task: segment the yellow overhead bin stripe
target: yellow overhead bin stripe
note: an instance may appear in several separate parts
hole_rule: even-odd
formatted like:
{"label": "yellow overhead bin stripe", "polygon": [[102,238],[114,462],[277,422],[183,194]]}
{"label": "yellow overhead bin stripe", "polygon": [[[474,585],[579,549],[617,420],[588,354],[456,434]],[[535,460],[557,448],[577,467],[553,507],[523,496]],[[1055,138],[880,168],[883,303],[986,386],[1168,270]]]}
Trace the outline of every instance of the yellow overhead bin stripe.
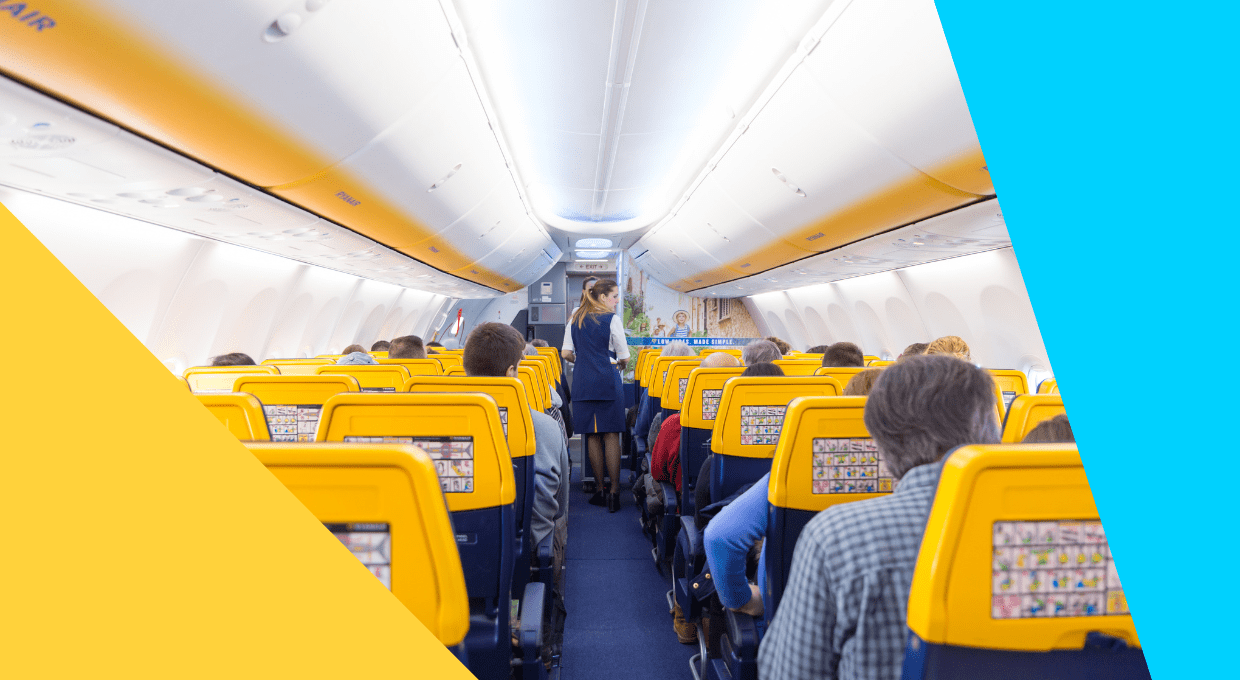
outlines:
{"label": "yellow overhead bin stripe", "polygon": [[475,264],[424,225],[365,189],[365,182],[334,166],[343,159],[329,158],[284,131],[279,124],[246,105],[223,84],[178,58],[145,35],[80,1],[49,0],[35,4],[0,1],[0,18],[9,19],[7,10],[22,4],[22,17],[36,11],[53,23],[42,28],[16,19],[0,21],[0,72],[50,93],[103,118],[136,131],[208,165],[269,190],[276,195],[438,269],[482,285],[510,293],[523,287]]}

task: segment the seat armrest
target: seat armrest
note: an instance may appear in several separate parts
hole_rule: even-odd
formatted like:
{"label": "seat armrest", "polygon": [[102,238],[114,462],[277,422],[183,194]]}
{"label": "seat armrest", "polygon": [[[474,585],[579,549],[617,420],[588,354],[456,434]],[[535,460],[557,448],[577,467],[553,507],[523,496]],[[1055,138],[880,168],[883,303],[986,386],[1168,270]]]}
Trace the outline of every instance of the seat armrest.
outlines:
{"label": "seat armrest", "polygon": [[663,497],[663,513],[670,515],[680,515],[680,507],[677,503],[676,492],[676,487],[672,486],[672,482],[659,482],[659,495]]}
{"label": "seat armrest", "polygon": [[519,635],[522,663],[524,667],[534,669],[541,666],[541,652],[544,642],[544,624],[546,608],[549,604],[549,591],[546,585],[540,582],[533,582],[526,585],[521,602]]}
{"label": "seat armrest", "polygon": [[741,661],[751,661],[756,660],[758,641],[758,632],[754,617],[725,608],[726,626],[727,634],[738,656]]}

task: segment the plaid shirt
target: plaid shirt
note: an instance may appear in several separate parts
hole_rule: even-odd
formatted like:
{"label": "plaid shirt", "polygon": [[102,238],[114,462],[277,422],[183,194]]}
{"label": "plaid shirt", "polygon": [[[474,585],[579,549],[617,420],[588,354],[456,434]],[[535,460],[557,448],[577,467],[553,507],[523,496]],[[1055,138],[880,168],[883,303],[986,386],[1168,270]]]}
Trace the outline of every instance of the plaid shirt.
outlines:
{"label": "plaid shirt", "polygon": [[899,680],[907,634],[907,604],[916,560],[942,469],[942,461],[914,468],[905,475],[890,496],[839,505],[819,513],[803,530],[796,545],[789,581],[758,655],[759,675],[762,680],[786,680],[806,678],[886,680]]}

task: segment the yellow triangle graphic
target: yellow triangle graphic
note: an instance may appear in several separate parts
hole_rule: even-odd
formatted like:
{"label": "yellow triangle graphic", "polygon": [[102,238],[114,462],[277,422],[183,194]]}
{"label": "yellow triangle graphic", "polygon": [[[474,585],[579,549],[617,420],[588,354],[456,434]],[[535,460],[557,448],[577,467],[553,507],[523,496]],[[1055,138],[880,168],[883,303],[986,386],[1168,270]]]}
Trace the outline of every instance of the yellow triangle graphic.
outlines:
{"label": "yellow triangle graphic", "polygon": [[9,529],[0,564],[0,677],[295,677],[299,678],[388,677],[473,678],[464,667],[147,351],[112,314],[1,205],[0,287],[0,355],[5,358],[0,391],[0,513]]}

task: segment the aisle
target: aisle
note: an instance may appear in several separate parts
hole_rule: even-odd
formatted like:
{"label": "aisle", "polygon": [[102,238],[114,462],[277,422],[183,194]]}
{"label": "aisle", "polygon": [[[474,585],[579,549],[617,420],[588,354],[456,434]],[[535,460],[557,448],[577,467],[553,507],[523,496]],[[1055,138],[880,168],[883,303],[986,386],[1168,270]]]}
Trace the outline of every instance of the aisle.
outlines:
{"label": "aisle", "polygon": [[621,485],[621,511],[611,515],[604,507],[591,506],[581,491],[580,442],[572,441],[574,468],[569,510],[566,599],[567,616],[562,661],[562,680],[637,680],[645,678],[691,678],[688,659],[698,652],[698,646],[678,644],[665,596],[671,582],[654,568],[650,544],[641,532],[629,484]]}

